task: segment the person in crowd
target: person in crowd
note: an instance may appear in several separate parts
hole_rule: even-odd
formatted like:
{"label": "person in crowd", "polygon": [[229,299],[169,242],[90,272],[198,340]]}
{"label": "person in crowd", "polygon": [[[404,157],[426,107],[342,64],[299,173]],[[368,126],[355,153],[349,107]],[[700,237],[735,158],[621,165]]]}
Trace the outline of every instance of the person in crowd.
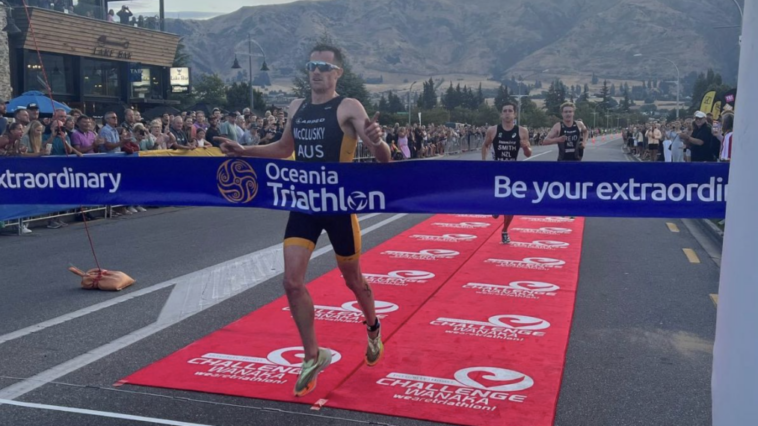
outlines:
{"label": "person in crowd", "polygon": [[220,135],[228,139],[232,140],[236,142],[238,137],[236,129],[236,112],[230,110],[227,115],[227,120],[220,125],[219,128]]}
{"label": "person in crowd", "polygon": [[237,133],[237,141],[241,141],[245,133],[246,126],[245,125],[245,120],[244,116],[240,115],[237,115],[235,122],[235,129]]}
{"label": "person in crowd", "polygon": [[80,115],[77,120],[77,128],[71,133],[70,137],[73,145],[76,149],[84,154],[88,154],[96,152],[96,148],[104,142],[101,138],[99,141],[99,137],[93,130],[94,123],[92,119],[84,115]]}
{"label": "person in crowd", "polygon": [[22,149],[21,156],[28,157],[39,157],[47,154],[46,146],[51,146],[43,143],[44,125],[39,121],[35,120],[28,126],[20,142],[23,148]]}
{"label": "person in crowd", "polygon": [[149,132],[142,123],[136,123],[133,129],[133,135],[134,142],[138,147],[138,151],[149,151],[155,149],[155,144],[149,136]]}
{"label": "person in crowd", "polygon": [[397,139],[399,148],[402,153],[404,159],[410,159],[411,157],[410,148],[409,150],[408,132],[405,127],[401,127],[398,131]]}
{"label": "person in crowd", "polygon": [[133,14],[126,5],[123,5],[120,11],[116,14],[119,18],[121,24],[128,25],[130,24],[130,19],[133,15]]}
{"label": "person in crowd", "polygon": [[193,121],[191,117],[185,117],[184,120],[184,124],[183,129],[185,133],[187,136],[188,140],[193,141],[196,139],[196,128]]}
{"label": "person in crowd", "polygon": [[173,118],[171,129],[170,127],[169,132],[172,136],[171,144],[168,149],[183,150],[190,150],[195,148],[194,144],[187,136],[183,128],[184,126],[184,121],[181,116],[177,116]]}
{"label": "person in crowd", "polygon": [[110,111],[105,114],[104,119],[106,124],[99,132],[100,141],[99,152],[111,154],[121,153],[122,142],[117,129],[118,127],[118,118],[115,112]]}
{"label": "person in crowd", "polygon": [[[30,122],[39,120],[39,108],[38,104],[34,103],[31,103],[27,105],[26,110],[27,110],[29,114],[29,118]],[[60,119],[64,117],[57,116],[56,118]]]}
{"label": "person in crowd", "polygon": [[134,110],[128,108],[124,110],[124,121],[121,125],[121,127],[127,129],[132,136],[133,132],[133,126],[137,123]]}
{"label": "person in crowd", "polygon": [[208,124],[206,121],[205,112],[199,110],[195,113],[196,115],[194,125],[196,129],[202,129],[207,130],[208,126]]}
{"label": "person in crowd", "polygon": [[169,132],[164,132],[162,122],[160,119],[158,119],[151,122],[150,128],[150,132],[148,137],[153,144],[153,149],[158,150],[165,150],[174,143],[172,140],[173,135]]}
{"label": "person in crowd", "polygon": [[212,144],[206,140],[206,130],[201,128],[196,131],[196,136],[195,143],[198,148],[208,149],[208,148],[212,147]]}
{"label": "person in crowd", "polygon": [[113,9],[110,9],[108,12],[107,16],[106,14],[106,20],[109,22],[115,22],[115,13]]}
{"label": "person in crowd", "polygon": [[72,147],[70,138],[66,132],[63,121],[57,120],[52,121],[50,126],[51,132],[48,138],[43,144],[46,145],[52,145],[49,152],[52,155],[60,156],[74,154],[80,157],[82,153]]}
{"label": "person in crowd", "polygon": [[217,138],[221,136],[219,129],[219,118],[212,114],[209,118],[209,125],[206,131],[205,140],[211,143],[212,146],[216,147],[220,147],[221,143]]}
{"label": "person in crowd", "polygon": [[692,162],[710,162],[714,161],[718,158],[718,154],[720,150],[720,144],[717,138],[713,134],[711,126],[707,123],[707,115],[701,111],[697,111],[694,115],[694,120],[691,133],[684,133],[680,134],[687,148],[691,152],[690,157]]}
{"label": "person in crowd", "polygon": [[723,128],[724,137],[721,145],[721,149],[719,157],[719,161],[724,162],[730,162],[732,157],[733,143],[734,113],[729,112],[724,114],[721,118],[723,123]]}
{"label": "person in crowd", "polygon": [[5,115],[7,111],[7,106],[4,99],[0,98],[0,135],[4,133],[6,128],[8,124],[8,120],[5,116]]}

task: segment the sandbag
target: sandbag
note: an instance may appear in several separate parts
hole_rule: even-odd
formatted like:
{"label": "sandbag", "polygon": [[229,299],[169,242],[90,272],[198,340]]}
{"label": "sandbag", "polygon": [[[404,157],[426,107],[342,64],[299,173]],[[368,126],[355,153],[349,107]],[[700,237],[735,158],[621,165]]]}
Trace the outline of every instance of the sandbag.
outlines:
{"label": "sandbag", "polygon": [[101,269],[92,269],[85,272],[73,266],[67,269],[75,274],[82,277],[81,286],[86,289],[96,289],[110,291],[119,291],[130,286],[135,283],[135,280],[123,272],[117,271],[112,271]]}

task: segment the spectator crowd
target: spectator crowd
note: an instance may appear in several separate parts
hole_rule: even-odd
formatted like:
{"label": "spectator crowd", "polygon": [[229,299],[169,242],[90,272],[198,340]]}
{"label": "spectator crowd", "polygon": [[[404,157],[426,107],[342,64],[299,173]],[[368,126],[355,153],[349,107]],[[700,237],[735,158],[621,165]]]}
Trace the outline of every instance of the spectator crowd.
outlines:
{"label": "spectator crowd", "polygon": [[734,122],[734,113],[728,106],[722,115],[715,119],[711,113],[696,111],[692,117],[671,122],[663,121],[653,121],[644,125],[631,126],[624,129],[622,134],[625,141],[625,151],[644,161],[687,162],[727,162],[731,160]]}

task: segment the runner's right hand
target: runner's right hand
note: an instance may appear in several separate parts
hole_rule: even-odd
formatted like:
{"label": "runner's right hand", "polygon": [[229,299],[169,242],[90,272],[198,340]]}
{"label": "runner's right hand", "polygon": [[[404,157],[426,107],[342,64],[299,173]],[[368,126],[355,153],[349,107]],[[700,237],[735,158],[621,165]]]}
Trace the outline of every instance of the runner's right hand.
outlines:
{"label": "runner's right hand", "polygon": [[232,140],[222,137],[218,136],[213,139],[221,143],[220,149],[228,156],[241,156],[246,149],[238,143]]}

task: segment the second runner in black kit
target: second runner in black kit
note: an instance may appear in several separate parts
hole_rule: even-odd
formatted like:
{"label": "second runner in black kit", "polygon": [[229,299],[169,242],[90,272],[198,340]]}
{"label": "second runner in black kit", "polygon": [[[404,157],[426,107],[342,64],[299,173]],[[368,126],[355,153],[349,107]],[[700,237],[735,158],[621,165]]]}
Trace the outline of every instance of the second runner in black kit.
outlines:
{"label": "second runner in black kit", "polygon": [[[523,150],[525,156],[530,157],[532,153],[529,141],[528,131],[526,127],[516,126],[515,121],[516,112],[516,107],[514,103],[508,102],[503,105],[501,112],[501,124],[495,126],[491,126],[487,131],[482,149],[482,159],[486,161],[488,153],[491,147],[493,151],[493,160],[498,161],[518,161],[519,150]],[[501,236],[501,242],[507,245],[510,241],[508,233],[508,229],[513,219],[514,215],[504,215],[504,223]],[[500,215],[492,215],[496,218]]]}
{"label": "second runner in black kit", "polygon": [[[310,60],[306,63],[311,91],[311,100],[297,99],[290,104],[289,111],[294,111],[292,118],[287,124],[280,140],[270,145],[245,147],[224,138],[222,148],[228,155],[271,158],[287,158],[294,154],[296,161],[311,162],[352,162],[359,137],[378,162],[385,163],[390,160],[390,148],[382,139],[382,130],[376,121],[378,114],[371,121],[360,101],[342,97],[336,93],[337,80],[342,76],[342,52],[331,45],[319,44],[311,50]],[[366,321],[368,337],[365,362],[368,366],[375,366],[381,359],[384,351],[379,321],[376,314],[372,288],[363,277],[360,266],[361,235],[355,215],[346,214],[320,215],[292,212],[287,225],[284,242],[284,287],[292,316],[298,329],[304,350],[303,361],[294,391],[295,396],[304,396],[315,388],[319,373],[331,363],[332,350],[318,346],[314,325],[314,303],[305,285],[305,276],[310,258],[322,231],[326,231],[336,254],[338,266],[348,287],[355,295]]]}
{"label": "second runner in black kit", "polygon": [[574,120],[575,105],[569,101],[561,105],[561,112],[563,120],[555,124],[551,129],[544,141],[542,145],[558,144],[559,148],[559,152],[558,161],[581,161],[583,156],[583,152],[585,148],[585,144],[588,138],[588,130],[582,122]]}

